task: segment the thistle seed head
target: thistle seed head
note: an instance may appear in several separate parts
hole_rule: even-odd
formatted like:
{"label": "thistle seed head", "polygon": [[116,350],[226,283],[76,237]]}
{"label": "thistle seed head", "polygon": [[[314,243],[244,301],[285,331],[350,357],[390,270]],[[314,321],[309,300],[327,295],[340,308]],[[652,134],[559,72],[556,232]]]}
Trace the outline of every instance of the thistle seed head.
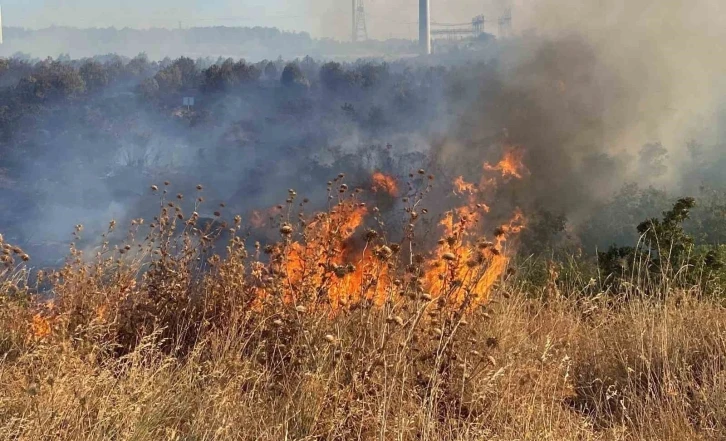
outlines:
{"label": "thistle seed head", "polygon": [[292,234],[293,230],[292,226],[289,224],[283,224],[280,229],[280,233],[284,235],[288,235]]}

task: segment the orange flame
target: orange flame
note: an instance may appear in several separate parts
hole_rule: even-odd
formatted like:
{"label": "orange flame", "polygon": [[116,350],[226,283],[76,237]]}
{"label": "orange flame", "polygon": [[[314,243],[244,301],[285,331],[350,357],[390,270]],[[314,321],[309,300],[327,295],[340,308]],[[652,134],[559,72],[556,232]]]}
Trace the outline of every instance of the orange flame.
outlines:
{"label": "orange flame", "polygon": [[384,192],[388,194],[393,197],[397,197],[399,193],[398,185],[396,181],[393,177],[386,175],[380,172],[375,172],[372,176],[372,190],[375,192]]}
{"label": "orange flame", "polygon": [[289,241],[284,243],[273,260],[274,270],[280,272],[285,277],[285,286],[283,295],[285,302],[291,302],[312,296],[325,297],[335,309],[339,303],[356,302],[367,296],[372,280],[372,271],[369,252],[355,259],[349,241],[358,227],[363,223],[367,208],[362,204],[350,200],[341,203],[328,213],[317,214],[312,222],[308,223],[302,231],[304,239],[300,241]]}
{"label": "orange flame", "polygon": [[529,171],[523,162],[524,150],[518,147],[508,147],[505,152],[502,160],[497,165],[493,166],[487,163],[484,164],[484,170],[489,171],[497,171],[501,172],[503,178],[514,178],[521,179],[524,174],[528,174]]}
{"label": "orange flame", "polygon": [[463,176],[460,176],[455,179],[453,183],[454,187],[454,192],[457,194],[462,194],[466,193],[469,194],[473,194],[477,192],[474,183],[469,183],[464,180]]}
{"label": "orange flame", "polygon": [[32,336],[36,339],[42,339],[50,335],[51,331],[51,326],[49,321],[44,317],[40,314],[35,314],[32,319],[31,326],[31,330]]}
{"label": "orange flame", "polygon": [[[311,221],[301,221],[300,240],[293,240],[292,225],[284,224],[280,231],[286,239],[277,245],[271,253],[270,272],[283,280],[282,300],[287,303],[303,302],[307,305],[324,303],[330,306],[333,312],[367,299],[381,306],[391,294],[399,291],[394,285],[391,270],[396,266],[388,263],[394,258],[392,249],[383,245],[376,247],[367,238],[365,246],[356,247],[354,233],[364,222],[367,211],[365,205],[351,198],[340,202],[328,213],[318,213]],[[454,306],[474,306],[488,301],[493,287],[505,271],[510,259],[504,244],[512,237],[521,232],[525,225],[523,213],[517,209],[510,221],[498,227],[489,242],[480,232],[490,207],[484,202],[489,190],[497,186],[496,178],[482,178],[478,185],[465,181],[462,176],[453,181],[454,193],[465,195],[465,204],[446,213],[441,220],[442,236],[428,260],[421,256],[410,256],[420,269],[403,277],[410,281],[418,279],[422,289]],[[503,171],[502,178],[521,176],[524,166],[515,162],[521,155],[513,153],[505,156],[499,167]],[[394,194],[398,192],[395,179],[376,172],[373,176],[373,190]],[[262,296],[270,295],[270,287],[259,289]],[[264,278],[264,268],[260,267],[257,272],[260,279]],[[417,278],[416,271],[421,271]]]}
{"label": "orange flame", "polygon": [[[469,309],[488,302],[497,281],[501,279],[510,261],[506,243],[526,227],[524,214],[518,208],[510,220],[496,228],[490,242],[481,232],[490,209],[485,202],[487,191],[498,184],[495,178],[482,178],[478,185],[466,182],[462,176],[453,181],[454,193],[464,196],[464,204],[445,213],[439,224],[442,234],[438,244],[428,256],[412,255],[405,275],[396,273],[396,251],[376,239],[374,231],[362,242],[354,233],[364,224],[368,211],[366,205],[353,197],[342,199],[326,213],[319,213],[308,219],[301,214],[297,229],[289,220],[279,227],[283,240],[265,249],[270,262],[255,261],[250,264],[247,282],[253,293],[253,308],[262,308],[267,299],[280,300],[286,304],[303,304],[308,308],[325,305],[333,314],[366,300],[380,306],[400,292],[401,278],[407,283],[416,282],[416,290],[423,289],[433,298],[443,299],[449,306]],[[519,177],[527,168],[520,162],[522,154],[510,152],[496,168],[484,165],[485,170],[495,169],[502,170],[502,178]],[[31,338],[42,339],[52,334],[50,319],[40,313],[34,316],[30,324]],[[393,195],[398,194],[396,180],[377,172],[373,177],[373,189]],[[279,206],[263,212],[253,211],[251,221],[254,226],[262,226],[269,217],[282,213]],[[113,309],[104,304],[95,309],[97,320],[105,320]],[[122,293],[134,289],[135,282],[131,281],[122,288]]]}
{"label": "orange flame", "polygon": [[[467,204],[445,214],[440,224],[444,228],[443,237],[434,253],[434,259],[428,262],[425,275],[426,285],[433,295],[446,297],[447,301],[458,305],[467,304],[473,306],[486,302],[496,281],[500,278],[506,269],[510,258],[505,254],[504,243],[511,237],[520,233],[525,226],[525,218],[518,208],[510,221],[496,229],[494,233],[494,242],[487,241],[479,232],[483,214],[489,213],[490,207],[481,200],[486,196],[486,191],[497,187],[497,179],[482,177],[478,186],[465,180],[460,176],[453,181],[454,193],[467,195]],[[494,166],[484,163],[484,170],[499,170],[503,179],[520,178],[528,171],[522,162],[523,152],[519,149],[509,149],[498,165]]]}
{"label": "orange flame", "polygon": [[510,259],[505,253],[503,244],[510,235],[519,233],[524,227],[524,219],[519,209],[509,222],[496,230],[496,242],[490,242],[480,235],[477,241],[472,240],[475,236],[475,228],[478,222],[478,214],[470,212],[466,206],[453,212],[447,213],[441,224],[445,230],[444,239],[439,241],[439,246],[435,252],[435,258],[429,261],[425,277],[427,289],[435,296],[446,296],[449,302],[456,305],[468,304],[474,306],[487,302],[493,285],[505,271]]}

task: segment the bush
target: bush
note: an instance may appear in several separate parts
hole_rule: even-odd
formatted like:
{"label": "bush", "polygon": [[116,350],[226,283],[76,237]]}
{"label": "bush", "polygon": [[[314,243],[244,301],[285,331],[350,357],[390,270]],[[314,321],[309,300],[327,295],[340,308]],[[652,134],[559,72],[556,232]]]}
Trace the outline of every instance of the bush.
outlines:
{"label": "bush", "polygon": [[[706,293],[720,295],[724,292],[723,263],[723,248],[718,246],[696,246],[693,236],[687,233],[684,228],[684,223],[689,219],[691,211],[696,205],[695,199],[689,197],[678,200],[670,210],[663,212],[663,219],[652,218],[642,222],[636,227],[640,238],[636,246],[620,247],[612,246],[608,251],[599,253],[599,266],[605,278],[607,286],[619,290],[626,289],[626,285],[645,287],[645,294],[664,293],[663,287],[675,286],[684,288],[696,285],[701,286]],[[642,279],[648,283],[636,283]]]}

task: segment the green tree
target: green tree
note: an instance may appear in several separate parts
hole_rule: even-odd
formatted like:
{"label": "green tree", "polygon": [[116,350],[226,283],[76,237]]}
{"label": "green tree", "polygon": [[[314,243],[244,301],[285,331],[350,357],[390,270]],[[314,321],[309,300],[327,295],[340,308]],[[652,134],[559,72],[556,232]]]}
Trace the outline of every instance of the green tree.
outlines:
{"label": "green tree", "polygon": [[[698,285],[707,293],[723,293],[725,286],[724,261],[726,257],[726,249],[718,244],[697,246],[692,235],[688,234],[684,228],[684,223],[690,218],[691,212],[696,206],[695,198],[687,197],[677,200],[671,209],[662,213],[662,219],[652,218],[641,222],[637,227],[640,238],[636,246],[619,247],[613,246],[606,252],[600,252],[598,261],[601,272],[607,277],[607,286],[622,287],[622,283],[635,277],[636,273],[655,282],[667,282],[666,288],[677,286],[687,288]],[[663,294],[661,283],[650,284]],[[645,274],[640,274],[639,270],[643,270]]]}
{"label": "green tree", "polygon": [[285,67],[282,73],[281,78],[281,84],[287,87],[299,86],[303,86],[307,87],[308,83],[302,71],[298,65],[294,63],[288,63]]}
{"label": "green tree", "polygon": [[95,61],[88,61],[80,67],[79,72],[81,77],[85,83],[86,87],[89,92],[96,92],[101,90],[109,84],[109,76],[107,71],[103,65]]}

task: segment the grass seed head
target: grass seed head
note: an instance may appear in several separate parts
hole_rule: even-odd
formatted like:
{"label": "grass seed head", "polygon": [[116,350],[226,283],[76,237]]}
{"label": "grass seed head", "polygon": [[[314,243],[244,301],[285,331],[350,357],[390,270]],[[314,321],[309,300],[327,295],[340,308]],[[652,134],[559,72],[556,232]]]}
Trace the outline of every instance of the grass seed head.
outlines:
{"label": "grass seed head", "polygon": [[283,224],[280,229],[280,233],[284,235],[288,235],[292,234],[293,230],[292,226],[289,224]]}

